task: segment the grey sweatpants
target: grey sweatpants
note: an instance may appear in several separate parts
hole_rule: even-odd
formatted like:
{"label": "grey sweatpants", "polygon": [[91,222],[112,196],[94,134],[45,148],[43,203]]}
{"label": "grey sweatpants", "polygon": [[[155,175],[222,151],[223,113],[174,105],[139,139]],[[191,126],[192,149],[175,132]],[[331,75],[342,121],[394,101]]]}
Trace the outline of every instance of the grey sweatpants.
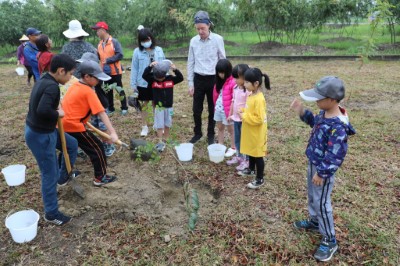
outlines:
{"label": "grey sweatpants", "polygon": [[331,178],[325,179],[322,186],[317,186],[312,183],[312,179],[316,172],[316,166],[309,162],[307,173],[308,193],[308,207],[310,218],[313,222],[319,223],[319,232],[325,237],[329,239],[335,238],[335,233],[333,217],[333,213],[331,203],[331,195],[334,184],[335,177],[333,175]]}

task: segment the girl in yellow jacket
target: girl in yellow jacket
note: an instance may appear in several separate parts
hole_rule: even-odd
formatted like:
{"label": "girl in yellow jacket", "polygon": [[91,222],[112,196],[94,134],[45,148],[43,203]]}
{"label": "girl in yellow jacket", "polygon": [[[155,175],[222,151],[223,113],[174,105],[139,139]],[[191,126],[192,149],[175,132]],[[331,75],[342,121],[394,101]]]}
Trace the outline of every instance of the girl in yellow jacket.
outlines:
{"label": "girl in yellow jacket", "polygon": [[246,101],[246,106],[239,114],[242,120],[242,128],[240,144],[241,152],[249,156],[249,167],[237,173],[243,176],[251,176],[255,177],[254,181],[248,183],[247,187],[253,189],[258,188],[264,184],[264,157],[267,151],[267,121],[266,102],[262,90],[263,76],[265,80],[265,88],[270,90],[270,82],[269,78],[266,74],[262,73],[260,69],[256,68],[249,68],[244,75],[244,85],[246,89],[251,92]]}

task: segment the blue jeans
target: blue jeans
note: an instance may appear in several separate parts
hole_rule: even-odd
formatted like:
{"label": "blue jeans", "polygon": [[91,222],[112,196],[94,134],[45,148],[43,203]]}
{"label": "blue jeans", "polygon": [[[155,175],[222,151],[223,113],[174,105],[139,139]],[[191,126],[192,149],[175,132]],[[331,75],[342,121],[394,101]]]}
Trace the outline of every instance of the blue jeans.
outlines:
{"label": "blue jeans", "polygon": [[[57,159],[56,149],[61,150],[61,141],[57,129],[50,133],[41,133],[34,131],[27,125],[25,127],[25,137],[27,145],[32,152],[38,164],[41,174],[41,180],[42,182],[41,187],[45,213],[49,215],[54,215],[58,213],[57,186],[58,179],[64,179],[68,177],[68,173],[66,167],[63,156],[60,164]],[[78,141],[67,134],[65,134],[67,150],[71,162],[71,166],[74,165],[77,155]]]}
{"label": "blue jeans", "polygon": [[240,142],[241,134],[242,122],[240,122],[234,121],[234,140],[237,153],[238,156],[243,157],[244,157],[240,152]]}

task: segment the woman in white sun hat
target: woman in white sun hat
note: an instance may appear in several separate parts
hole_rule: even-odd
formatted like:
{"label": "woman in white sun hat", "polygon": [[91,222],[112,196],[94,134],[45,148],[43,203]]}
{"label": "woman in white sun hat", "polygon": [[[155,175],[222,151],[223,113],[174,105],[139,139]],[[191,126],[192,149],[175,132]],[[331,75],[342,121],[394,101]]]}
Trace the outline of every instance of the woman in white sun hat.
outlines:
{"label": "woman in white sun hat", "polygon": [[[64,31],[63,33],[65,37],[69,38],[70,41],[63,46],[61,53],[67,54],[75,60],[80,59],[84,53],[89,52],[97,55],[97,51],[95,47],[91,44],[85,41],[84,42],[84,37],[90,35],[82,29],[81,23],[77,20],[73,20],[69,22],[69,26],[68,30]],[[75,69],[74,77],[80,78],[79,73]]]}

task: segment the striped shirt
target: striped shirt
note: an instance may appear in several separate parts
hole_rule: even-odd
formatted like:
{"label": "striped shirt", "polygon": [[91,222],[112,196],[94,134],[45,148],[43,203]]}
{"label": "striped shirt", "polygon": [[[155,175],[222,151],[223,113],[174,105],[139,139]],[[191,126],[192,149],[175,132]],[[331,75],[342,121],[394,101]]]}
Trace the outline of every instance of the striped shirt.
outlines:
{"label": "striped shirt", "polygon": [[207,75],[215,75],[215,67],[218,61],[219,60],[225,58],[225,51],[223,38],[221,36],[211,32],[206,40],[202,40],[199,35],[197,35],[191,39],[190,43],[187,66],[189,87],[193,87],[194,74]]}

